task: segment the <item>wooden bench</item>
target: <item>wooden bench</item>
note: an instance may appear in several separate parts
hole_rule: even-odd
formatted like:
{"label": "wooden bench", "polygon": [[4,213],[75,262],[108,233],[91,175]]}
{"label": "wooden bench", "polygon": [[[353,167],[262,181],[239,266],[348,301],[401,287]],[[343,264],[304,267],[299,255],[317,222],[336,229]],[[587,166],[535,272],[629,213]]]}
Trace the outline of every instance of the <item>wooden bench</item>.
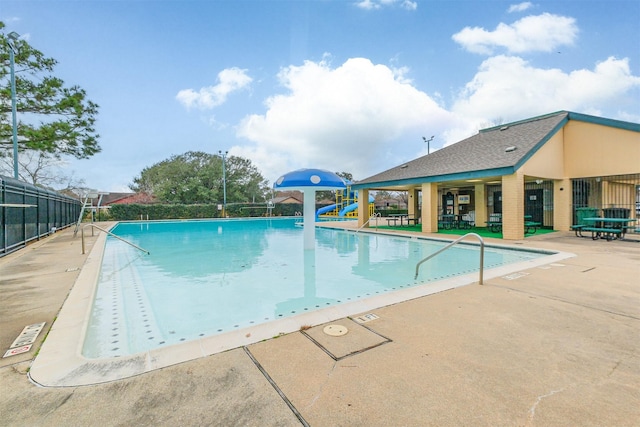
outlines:
{"label": "wooden bench", "polygon": [[624,230],[621,228],[613,228],[593,227],[585,226],[580,229],[583,231],[590,231],[592,234],[592,239],[596,240],[603,237],[608,241],[610,241],[622,235]]}

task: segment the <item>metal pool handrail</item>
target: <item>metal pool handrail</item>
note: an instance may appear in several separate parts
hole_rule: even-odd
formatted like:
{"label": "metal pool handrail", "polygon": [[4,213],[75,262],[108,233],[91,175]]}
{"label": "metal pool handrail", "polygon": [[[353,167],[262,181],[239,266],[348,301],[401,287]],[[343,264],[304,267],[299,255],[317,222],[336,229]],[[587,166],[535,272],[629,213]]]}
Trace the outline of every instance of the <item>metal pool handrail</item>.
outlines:
{"label": "metal pool handrail", "polygon": [[361,226],[356,229],[356,232],[358,232],[366,226],[371,220],[371,219],[376,218],[376,222],[375,229],[377,230],[378,225],[377,220],[377,218],[381,217],[381,213],[378,212],[373,215]]}
{"label": "metal pool handrail", "polygon": [[85,254],[85,248],[84,229],[87,227],[92,227],[92,236],[94,227],[95,228],[106,233],[111,236],[118,239],[147,254],[150,255],[150,252],[112,233],[94,224],[88,224],[83,226],[81,230],[82,246],[82,254]]}
{"label": "metal pool handrail", "polygon": [[475,233],[467,233],[449,244],[430,255],[425,258],[417,263],[416,267],[414,281],[418,277],[420,265],[430,259],[451,247],[455,245],[467,237],[472,236],[477,237],[480,242],[480,259],[479,280],[479,284],[483,286],[483,275],[484,253],[484,242],[481,236]]}

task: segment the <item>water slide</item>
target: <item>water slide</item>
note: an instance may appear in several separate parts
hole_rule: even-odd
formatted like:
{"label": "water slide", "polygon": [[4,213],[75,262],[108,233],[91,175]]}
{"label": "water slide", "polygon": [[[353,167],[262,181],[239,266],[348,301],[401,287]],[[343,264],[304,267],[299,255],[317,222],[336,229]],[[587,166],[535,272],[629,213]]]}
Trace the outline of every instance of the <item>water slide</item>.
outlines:
{"label": "water slide", "polygon": [[340,210],[338,215],[340,216],[338,217],[343,217],[348,213],[352,211],[357,209],[358,205],[358,203],[353,203]]}
{"label": "water slide", "polygon": [[[338,212],[339,217],[344,217],[348,213],[353,211],[357,209],[358,205],[357,202],[347,206],[342,209]],[[336,207],[336,203],[331,205],[327,206],[321,208],[316,211],[316,219],[320,215],[327,212],[334,210]],[[375,202],[373,196],[369,196],[369,203]]]}
{"label": "water slide", "polygon": [[[339,212],[339,217],[342,217],[346,215],[346,214],[355,210],[359,207],[357,202],[354,203],[349,205],[345,207],[341,210]],[[369,203],[374,203],[374,198],[373,196],[369,196]]]}
{"label": "water slide", "polygon": [[316,211],[316,218],[320,215],[327,212],[334,210],[336,208],[336,204],[331,204],[333,205],[326,206],[321,208]]}

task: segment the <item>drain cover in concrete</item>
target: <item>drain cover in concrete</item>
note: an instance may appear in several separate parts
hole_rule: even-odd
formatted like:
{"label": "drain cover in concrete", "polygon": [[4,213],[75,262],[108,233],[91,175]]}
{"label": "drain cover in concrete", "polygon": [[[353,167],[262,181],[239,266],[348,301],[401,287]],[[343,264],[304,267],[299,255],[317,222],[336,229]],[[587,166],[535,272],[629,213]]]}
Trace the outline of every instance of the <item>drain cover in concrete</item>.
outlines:
{"label": "drain cover in concrete", "polygon": [[328,335],[333,336],[342,336],[348,333],[348,329],[344,326],[336,324],[331,324],[333,325],[328,325],[324,327],[323,332]]}
{"label": "drain cover in concrete", "polygon": [[[304,331],[314,342],[325,350],[332,357],[337,360],[352,354],[364,351],[373,348],[390,341],[390,340],[378,334],[349,319],[344,319],[340,321],[342,325],[333,324],[316,326]],[[346,335],[337,338],[328,334],[326,330],[331,327],[338,327],[343,328]]]}

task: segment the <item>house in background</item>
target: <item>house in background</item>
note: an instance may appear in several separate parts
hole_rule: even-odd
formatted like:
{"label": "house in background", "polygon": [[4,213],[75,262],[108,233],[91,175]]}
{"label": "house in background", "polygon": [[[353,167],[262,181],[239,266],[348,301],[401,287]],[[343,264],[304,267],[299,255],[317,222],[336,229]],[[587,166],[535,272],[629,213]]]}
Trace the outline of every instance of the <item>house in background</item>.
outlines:
{"label": "house in background", "polygon": [[299,191],[278,191],[273,198],[272,201],[275,204],[303,204],[303,193]]}
{"label": "house in background", "polygon": [[[102,214],[109,210],[110,206],[116,204],[153,204],[158,203],[157,199],[155,196],[145,193],[119,192],[90,192],[79,198],[83,202],[87,198],[84,210],[92,213],[92,219],[96,218],[100,220]],[[74,197],[78,197],[75,193]]]}
{"label": "house in background", "polygon": [[401,197],[395,198],[380,198],[376,197],[374,201],[375,209],[377,211],[391,209],[401,209],[399,210],[407,209],[407,205],[405,201]]}
{"label": "house in background", "polygon": [[[635,219],[640,215],[635,209],[640,200],[640,124],[609,119],[565,111],[553,113],[486,129],[471,137],[353,184],[353,188],[366,194],[361,200],[367,200],[369,191],[409,191],[409,216],[419,216],[423,232],[437,232],[441,215],[470,216],[477,226],[483,226],[498,215],[502,224],[503,239],[523,239],[525,231],[525,217],[553,230],[568,230],[577,222],[580,208],[588,208],[594,213],[606,214],[615,210],[617,214]],[[358,206],[358,225],[363,227],[368,219],[366,203]]]}
{"label": "house in background", "polygon": [[158,203],[157,197],[146,193],[106,193],[101,202],[101,206],[109,206],[115,204],[153,204]]}

